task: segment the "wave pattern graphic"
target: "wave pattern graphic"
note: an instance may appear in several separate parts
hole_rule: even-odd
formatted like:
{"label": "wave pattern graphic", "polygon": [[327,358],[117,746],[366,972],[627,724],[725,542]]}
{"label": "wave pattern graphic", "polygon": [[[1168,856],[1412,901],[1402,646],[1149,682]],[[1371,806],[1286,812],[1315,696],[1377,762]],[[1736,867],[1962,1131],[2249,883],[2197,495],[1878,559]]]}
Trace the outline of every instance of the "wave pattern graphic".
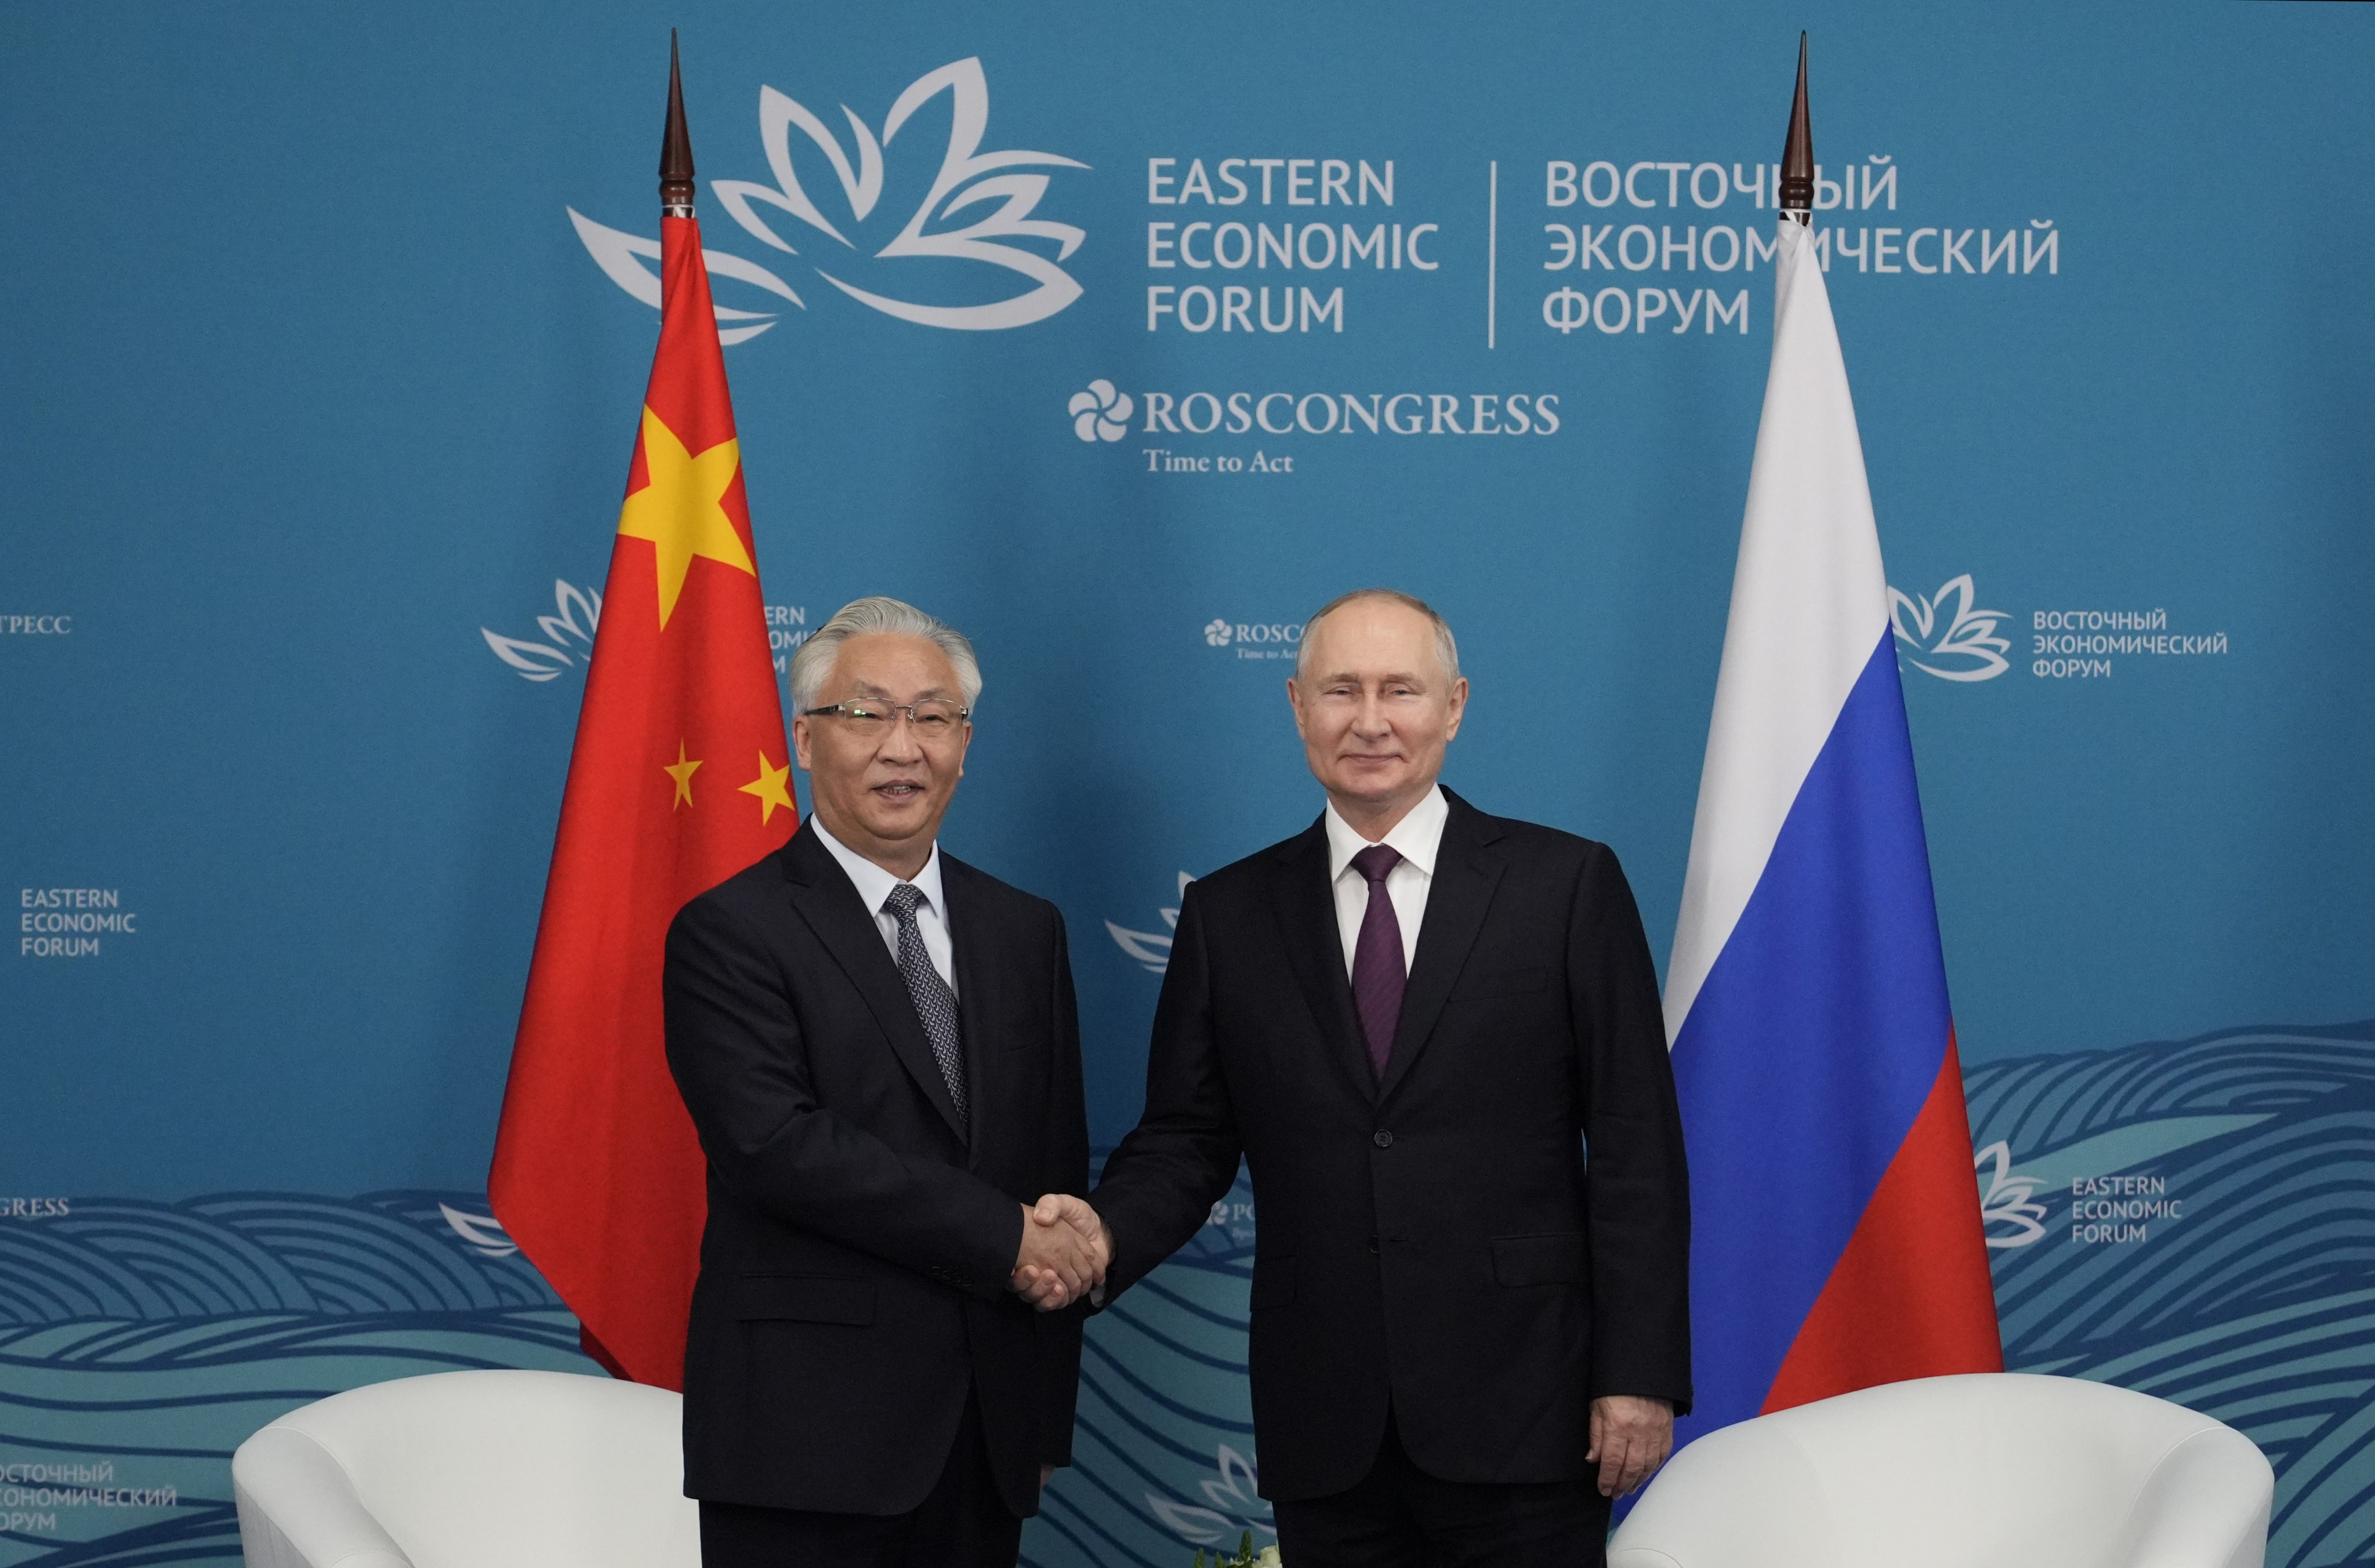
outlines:
{"label": "wave pattern graphic", "polygon": [[1030,1568],[1183,1568],[1199,1546],[1235,1545],[1249,1530],[1258,1547],[1276,1540],[1269,1505],[1258,1497],[1247,1369],[1255,1232],[1252,1193],[1244,1173],[1196,1239],[1087,1326],[1073,1465],[1049,1484],[1040,1515],[1025,1527],[1022,1561]]}
{"label": "wave pattern graphic", "polygon": [[[2286,1568],[2375,1563],[2375,1020],[2328,1028],[2253,1028],[2107,1051],[1988,1062],[1966,1075],[1976,1144],[2003,1143],[2045,1209],[2043,1239],[1993,1256],[2009,1365],[2115,1383],[2199,1409],[2248,1432],[2276,1462],[2279,1482],[2269,1562]],[[523,1257],[501,1254],[479,1194],[390,1192],[345,1200],[273,1194],[225,1195],[178,1204],[75,1199],[66,1217],[0,1224],[0,1465],[111,1465],[109,1486],[176,1490],[174,1508],[14,1505],[0,1487],[0,1568],[108,1568],[238,1558],[226,1461],[244,1436],[290,1408],[363,1383],[451,1368],[523,1366],[594,1373],[576,1349],[576,1324]],[[1023,1539],[1032,1568],[1179,1568],[1199,1547],[1274,1539],[1258,1486],[1246,1368],[1255,1206],[1243,1177],[1194,1243],[1088,1326],[1074,1467],[1059,1475]],[[2180,1210],[2109,1227],[2125,1241],[2079,1241],[2076,1183],[2111,1177]]]}
{"label": "wave pattern graphic", "polygon": [[[483,1195],[393,1191],[346,1200],[274,1194],[223,1195],[183,1203],[73,1199],[67,1216],[0,1225],[0,1462],[13,1480],[0,1486],[0,1568],[109,1568],[240,1558],[227,1461],[241,1440],[289,1409],[348,1388],[396,1377],[461,1368],[528,1367],[599,1373],[577,1350],[575,1320],[518,1256],[490,1256],[452,1226],[439,1205],[483,1217]],[[170,1487],[172,1506],[149,1505]]]}
{"label": "wave pattern graphic", "polygon": [[2188,1406],[2243,1430],[2269,1455],[2279,1478],[2267,1562],[2291,1568],[2375,1562],[2375,1020],[2330,1027],[2241,1029],[2102,1052],[1990,1062],[1966,1073],[1975,1144],[2008,1143],[2016,1173],[2040,1176],[2046,1234],[2034,1244],[1995,1252],[1994,1275],[2009,1368],[2108,1381]]}
{"label": "wave pattern graphic", "polygon": [[[175,1491],[171,1508],[55,1501],[76,1483],[0,1489],[0,1568],[101,1568],[239,1560],[227,1461],[241,1440],[289,1409],[353,1386],[421,1373],[479,1367],[528,1367],[599,1373],[576,1348],[577,1324],[523,1256],[501,1253],[481,1194],[401,1191],[344,1200],[290,1194],[232,1194],[175,1203],[76,1198],[64,1217],[0,1225],[0,1466],[108,1468],[104,1488]],[[1254,1236],[1250,1191],[1242,1180],[1197,1240],[1090,1326],[1074,1468],[1058,1478],[1025,1537],[1025,1563],[1176,1567],[1200,1545],[1273,1539],[1267,1505],[1257,1496],[1245,1353]]]}
{"label": "wave pattern graphic", "polygon": [[445,1220],[441,1205],[483,1215],[484,1195],[390,1191],[347,1200],[275,1194],[222,1195],[172,1205],[125,1199],[73,1199],[68,1216],[0,1226],[0,1326],[105,1318],[141,1322],[250,1313],[464,1313],[558,1305],[555,1296],[523,1257],[488,1258]]}

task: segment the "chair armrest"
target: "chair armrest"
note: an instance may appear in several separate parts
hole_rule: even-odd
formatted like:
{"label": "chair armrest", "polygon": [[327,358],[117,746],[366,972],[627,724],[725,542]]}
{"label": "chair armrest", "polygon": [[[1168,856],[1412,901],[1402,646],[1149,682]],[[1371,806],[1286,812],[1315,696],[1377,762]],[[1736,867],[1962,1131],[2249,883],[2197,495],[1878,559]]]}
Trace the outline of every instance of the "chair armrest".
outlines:
{"label": "chair armrest", "polygon": [[343,1467],[314,1440],[290,1428],[266,1427],[240,1445],[232,1458],[232,1480],[246,1568],[414,1568],[409,1559],[362,1503]]}
{"label": "chair armrest", "polygon": [[2222,1426],[2192,1433],[2166,1454],[2139,1493],[2135,1508],[2133,1542],[2122,1568],[2263,1568],[2273,1500],[2274,1476],[2270,1463],[2248,1437]]}

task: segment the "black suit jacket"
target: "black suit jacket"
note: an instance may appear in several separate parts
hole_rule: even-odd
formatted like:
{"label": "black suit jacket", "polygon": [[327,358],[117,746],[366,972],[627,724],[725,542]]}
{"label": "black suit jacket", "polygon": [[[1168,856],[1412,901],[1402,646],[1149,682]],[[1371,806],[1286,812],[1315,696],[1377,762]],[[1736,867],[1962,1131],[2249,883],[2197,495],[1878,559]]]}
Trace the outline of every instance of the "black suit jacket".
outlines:
{"label": "black suit jacket", "polygon": [[1258,1202],[1249,1361],[1262,1492],[1275,1499],[1323,1497],[1358,1482],[1378,1452],[1389,1400],[1404,1445],[1422,1469],[1445,1480],[1543,1483],[1585,1476],[1589,1398],[1605,1394],[1656,1395],[1688,1408],[1687,1191],[1681,1133],[1652,963],[1630,890],[1607,846],[1544,827],[1483,815],[1453,795],[1384,1082],[1368,1065],[1345,971],[1321,825],[1195,882],[1186,890],[1153,1032],[1144,1118],[1110,1158],[1093,1200],[1116,1236],[1108,1294],[1127,1288],[1196,1232],[1246,1157]]}
{"label": "black suit jacket", "polygon": [[669,930],[664,979],[668,1057],[708,1159],[708,1216],[687,1345],[684,1411],[685,1491],[696,1499],[880,1515],[916,1508],[940,1475],[970,1388],[975,1390],[1001,1496],[1017,1515],[1036,1512],[1038,1466],[1069,1463],[1080,1351],[1079,1314],[1040,1315],[1008,1291],[1027,1204],[1048,1191],[1085,1191],[1087,1148],[1075,999],[1062,919],[1057,909],[944,854],[940,861],[968,1071],[969,1125],[959,1120],[903,978],[852,882],[813,832],[798,831],[784,848],[684,906]]}

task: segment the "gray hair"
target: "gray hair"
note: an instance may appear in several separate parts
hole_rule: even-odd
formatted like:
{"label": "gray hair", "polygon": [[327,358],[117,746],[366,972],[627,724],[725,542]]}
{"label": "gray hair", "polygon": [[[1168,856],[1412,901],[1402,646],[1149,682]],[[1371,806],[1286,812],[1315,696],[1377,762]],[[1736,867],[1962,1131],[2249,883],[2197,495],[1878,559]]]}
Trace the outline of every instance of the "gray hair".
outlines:
{"label": "gray hair", "polygon": [[795,713],[813,708],[836,660],[841,644],[855,636],[877,634],[906,635],[929,641],[948,656],[957,674],[963,701],[969,710],[976,704],[983,683],[975,652],[969,641],[947,623],[913,606],[892,597],[878,595],[859,599],[843,607],[804,641],[791,659],[789,678]]}
{"label": "gray hair", "polygon": [[1329,614],[1357,601],[1381,599],[1417,612],[1427,619],[1434,628],[1437,657],[1449,680],[1457,681],[1460,677],[1457,643],[1447,622],[1431,606],[1414,595],[1391,588],[1370,587],[1353,590],[1332,599],[1306,620],[1297,652],[1296,675],[1299,679],[1306,674],[1312,630]]}

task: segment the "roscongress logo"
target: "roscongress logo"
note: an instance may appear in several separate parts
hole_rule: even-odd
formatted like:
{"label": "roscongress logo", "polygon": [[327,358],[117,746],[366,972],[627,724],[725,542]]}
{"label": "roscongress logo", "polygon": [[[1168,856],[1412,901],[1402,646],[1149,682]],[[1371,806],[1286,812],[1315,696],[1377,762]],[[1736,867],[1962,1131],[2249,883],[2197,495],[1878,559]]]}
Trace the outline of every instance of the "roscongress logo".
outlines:
{"label": "roscongress logo", "polygon": [[1215,434],[1427,436],[1552,436],[1561,430],[1560,394],[1373,392],[1144,392],[1133,396],[1101,378],[1069,399],[1066,412],[1081,440],[1119,442],[1128,430],[1135,411],[1143,408],[1140,433],[1200,436]]}
{"label": "roscongress logo", "polygon": [[1901,655],[1916,668],[1948,681],[1973,682],[1990,679],[2007,672],[2010,640],[1997,634],[2009,612],[1974,607],[1976,595],[1972,574],[1966,573],[1949,580],[1927,599],[1889,588],[1892,619]]}
{"label": "roscongress logo", "polygon": [[1131,395],[1119,392],[1110,381],[1101,378],[1092,381],[1085,390],[1073,395],[1068,406],[1076,436],[1083,442],[1119,442],[1128,433],[1128,424],[1135,407]]}
{"label": "roscongress logo", "polygon": [[[989,115],[988,88],[979,58],[966,58],[931,71],[902,90],[876,132],[854,110],[840,106],[852,136],[847,147],[820,115],[774,87],[762,87],[758,133],[773,183],[715,179],[710,187],[729,216],[757,241],[786,256],[801,256],[817,277],[869,308],[918,325],[962,330],[996,330],[1027,325],[1059,312],[1081,296],[1082,287],[1061,267],[1085,238],[1080,228],[1033,216],[1052,176],[1024,171],[1089,167],[1058,154],[1015,149],[979,150]],[[950,130],[937,171],[921,202],[903,221],[878,213],[892,143],[928,104],[946,93]],[[625,291],[656,310],[661,303],[661,280],[645,264],[661,256],[659,242],[604,226],[569,207],[579,238],[600,268]],[[1030,287],[987,302],[961,303],[929,300],[926,279],[945,272],[916,263],[975,263],[1015,274]],[[793,286],[770,268],[723,251],[703,249],[712,278],[745,284],[805,311],[807,304]],[[722,342],[732,346],[774,326],[782,306],[756,300],[761,311],[715,305]],[[806,139],[810,181],[820,159],[839,189],[830,214],[803,184],[790,134],[796,127]],[[843,248],[806,256],[783,230],[786,216],[806,227],[787,230],[813,249],[826,242]]]}
{"label": "roscongress logo", "polygon": [[1304,623],[1265,622],[1238,622],[1216,617],[1199,629],[1207,647],[1230,650],[1236,659],[1271,660],[1294,658],[1305,631]]}

